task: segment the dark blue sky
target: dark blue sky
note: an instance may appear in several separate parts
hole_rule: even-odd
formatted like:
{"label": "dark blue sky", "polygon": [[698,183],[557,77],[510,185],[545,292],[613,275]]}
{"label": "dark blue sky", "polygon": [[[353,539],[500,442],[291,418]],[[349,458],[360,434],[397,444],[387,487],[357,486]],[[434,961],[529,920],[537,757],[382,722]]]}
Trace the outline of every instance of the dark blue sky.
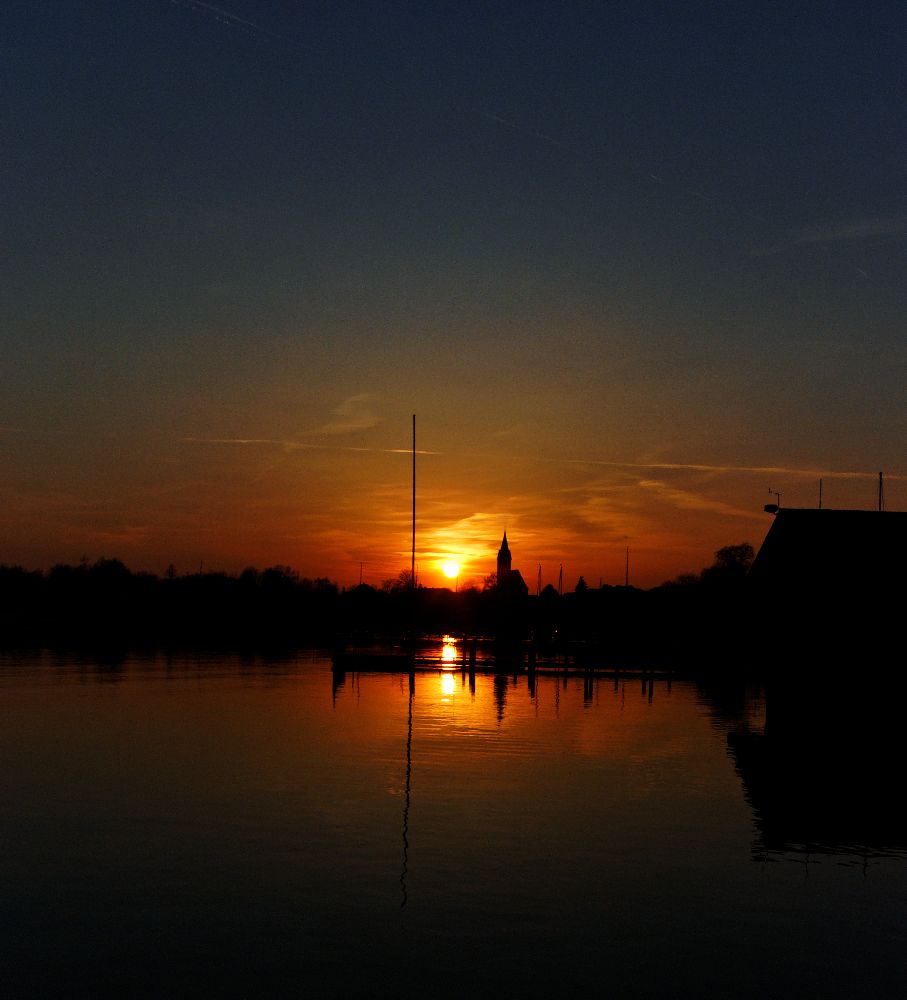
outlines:
{"label": "dark blue sky", "polygon": [[[287,562],[324,575],[351,573],[365,560],[389,576],[398,561],[397,459],[381,451],[406,446],[408,414],[421,414],[426,458],[425,566],[461,541],[468,561],[505,521],[529,560],[580,565],[588,576],[604,575],[631,538],[652,581],[708,561],[714,546],[765,533],[758,514],[769,484],[800,504],[812,503],[819,475],[838,484],[838,506],[870,503],[872,476],[885,469],[892,501],[903,507],[906,342],[905,6],[893,3],[299,3],[112,0],[13,3],[0,10],[3,59],[1,354],[7,384],[0,406],[0,443],[7,469],[0,560],[36,564],[106,553],[158,568],[156,561]],[[343,530],[324,513],[343,511]]]}

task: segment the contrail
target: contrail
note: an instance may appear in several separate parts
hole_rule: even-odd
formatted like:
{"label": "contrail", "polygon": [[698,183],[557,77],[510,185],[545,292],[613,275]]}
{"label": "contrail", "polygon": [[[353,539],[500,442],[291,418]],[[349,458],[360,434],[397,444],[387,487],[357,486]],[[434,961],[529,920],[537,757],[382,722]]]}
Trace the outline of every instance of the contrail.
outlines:
{"label": "contrail", "polygon": [[499,115],[489,112],[479,112],[482,116],[495,123],[503,126],[515,132],[521,132],[539,139],[549,144],[565,149],[569,148],[565,143],[545,133],[532,129],[524,127]]}
{"label": "contrail", "polygon": [[[689,463],[639,463],[619,462],[591,459],[554,459],[571,464],[584,464],[623,468],[646,469],[670,471],[689,471],[727,473],[742,473],[766,475],[787,475],[809,477],[819,476],[831,478],[849,479],[876,478],[879,473],[864,471],[839,471],[816,469],[799,469],[779,466],[775,467],[716,465]],[[905,480],[907,476],[886,473],[885,478],[895,480]]]}
{"label": "contrail", "polygon": [[[360,446],[348,446],[329,444],[320,444],[290,440],[262,438],[214,438],[184,437],[179,440],[185,443],[225,445],[264,445],[283,448],[290,450],[311,450],[334,451],[385,454],[397,454],[412,455],[412,448],[380,448]],[[445,453],[435,451],[416,449],[416,455],[437,456]]]}
{"label": "contrail", "polygon": [[220,20],[225,23],[241,25],[251,28],[256,31],[265,31],[257,24],[247,20],[231,12],[201,0],[170,0],[174,5],[186,7],[197,10],[202,9],[211,12]]}
{"label": "contrail", "polygon": [[311,52],[310,47],[265,28],[258,24],[221,7],[209,3],[204,0],[169,0],[173,5],[196,11],[202,14],[208,14],[221,23],[230,26],[248,30],[268,39],[302,50]]}
{"label": "contrail", "polygon": [[[294,49],[306,52],[310,56],[318,52],[312,47],[267,29],[222,7],[203,0],[169,0],[172,4],[207,15],[223,24],[247,30]],[[573,155],[585,155],[583,149],[584,143],[567,143],[545,132],[519,124],[496,113],[473,106],[464,109],[512,132],[533,138],[548,145],[562,149]],[[755,219],[760,218],[748,210],[722,203],[715,198],[701,192],[673,184],[654,173],[640,168],[635,162],[629,163],[641,177],[651,182],[673,190],[676,195],[695,198],[703,204],[733,212],[746,218]],[[319,73],[332,73],[326,66],[319,68]]]}
{"label": "contrail", "polygon": [[[659,462],[634,462],[597,459],[551,458],[523,455],[509,455],[512,460],[550,464],[584,465],[620,469],[647,471],[665,471],[787,476],[841,479],[876,479],[878,472],[848,470],[802,469],[783,466],[750,466],[718,465],[701,463]],[[412,448],[383,448],[360,446],[347,446],[264,438],[209,438],[185,437],[180,440],[186,443],[236,445],[266,445],[294,450],[313,450],[412,455]],[[476,452],[451,452],[417,449],[417,454],[426,456],[493,460],[500,458],[499,454]],[[907,481],[907,474],[885,473],[886,480]]]}

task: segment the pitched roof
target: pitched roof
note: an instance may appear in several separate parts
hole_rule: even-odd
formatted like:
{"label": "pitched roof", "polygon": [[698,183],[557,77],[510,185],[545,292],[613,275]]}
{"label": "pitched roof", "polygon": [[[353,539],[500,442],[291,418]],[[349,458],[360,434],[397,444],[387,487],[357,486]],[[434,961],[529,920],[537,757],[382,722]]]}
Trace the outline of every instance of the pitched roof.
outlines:
{"label": "pitched roof", "polygon": [[749,575],[751,580],[758,585],[797,590],[804,588],[820,592],[851,585],[864,589],[904,588],[907,577],[907,513],[885,511],[781,508],[776,512],[768,533],[753,562]]}

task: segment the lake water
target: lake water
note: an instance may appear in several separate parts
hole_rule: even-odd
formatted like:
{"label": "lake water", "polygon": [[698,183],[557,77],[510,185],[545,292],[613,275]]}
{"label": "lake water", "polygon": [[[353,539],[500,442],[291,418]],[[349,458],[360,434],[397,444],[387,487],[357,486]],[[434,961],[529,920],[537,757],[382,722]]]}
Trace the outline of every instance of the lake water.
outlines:
{"label": "lake water", "polygon": [[[135,658],[112,664],[59,656],[0,657],[0,972],[4,996],[503,996],[604,993],[617,997],[900,997],[907,988],[907,844],[895,818],[901,791],[900,761],[875,760],[873,768],[896,777],[888,798],[862,828],[867,802],[819,774],[825,754],[804,761],[765,753],[766,702],[757,688],[708,689],[675,678],[527,676],[466,675],[456,670],[407,675],[351,673],[334,680],[328,660],[310,655],[269,662],[232,656]],[[830,814],[810,795],[836,796]]]}

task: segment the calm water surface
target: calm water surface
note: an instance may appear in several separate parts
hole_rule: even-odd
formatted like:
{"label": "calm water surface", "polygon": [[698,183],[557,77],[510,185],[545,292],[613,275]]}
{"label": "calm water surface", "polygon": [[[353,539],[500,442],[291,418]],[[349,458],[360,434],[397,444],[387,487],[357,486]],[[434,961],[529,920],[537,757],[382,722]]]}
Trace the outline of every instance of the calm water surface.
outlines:
{"label": "calm water surface", "polygon": [[[4,996],[507,996],[604,991],[618,997],[900,997],[907,987],[907,853],[898,829],[886,830],[884,809],[863,832],[845,786],[833,813],[851,819],[852,843],[821,819],[821,809],[793,818],[790,799],[808,799],[823,758],[782,762],[799,795],[770,795],[779,782],[777,753],[769,770],[759,763],[767,710],[758,690],[710,691],[683,681],[540,676],[536,680],[440,672],[407,676],[352,673],[333,683],[329,661],[310,656],[275,662],[229,657],[130,659],[114,666],[57,657],[0,658],[0,871],[2,878],[0,961]],[[893,765],[892,809],[901,792],[900,762],[875,761],[876,769]]]}

